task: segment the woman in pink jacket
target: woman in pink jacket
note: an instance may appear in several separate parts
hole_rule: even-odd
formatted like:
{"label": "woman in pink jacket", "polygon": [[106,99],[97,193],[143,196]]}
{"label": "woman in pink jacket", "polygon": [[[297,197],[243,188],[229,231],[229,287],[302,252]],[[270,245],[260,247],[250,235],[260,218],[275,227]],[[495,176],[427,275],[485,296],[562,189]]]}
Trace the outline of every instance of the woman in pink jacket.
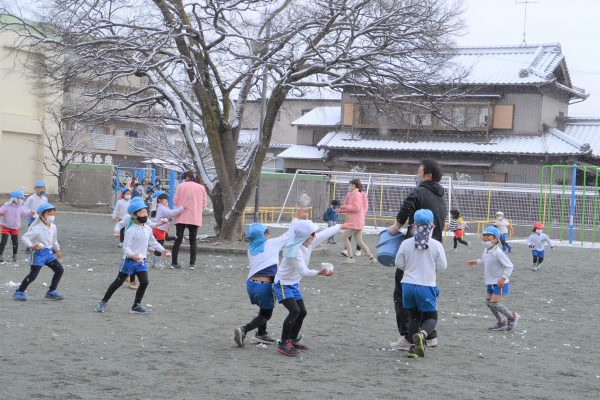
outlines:
{"label": "woman in pink jacket", "polygon": [[339,213],[346,213],[346,224],[347,228],[342,235],[345,242],[346,251],[348,255],[347,263],[355,263],[352,250],[352,245],[349,239],[353,236],[358,246],[368,254],[370,262],[376,260],[369,248],[364,242],[362,238],[362,233],[365,223],[365,217],[368,210],[368,200],[366,194],[362,192],[362,185],[359,179],[352,179],[349,184],[349,191],[345,198],[344,203],[339,209]]}
{"label": "woman in pink jacket", "polygon": [[203,185],[196,182],[192,171],[185,171],[182,176],[184,182],[178,185],[174,198],[174,206],[185,210],[175,218],[176,234],[176,239],[173,245],[172,254],[172,261],[171,268],[177,269],[182,267],[178,263],[178,255],[180,246],[183,240],[184,230],[188,229],[190,249],[190,258],[189,269],[195,269],[197,248],[196,240],[198,228],[202,226],[202,212],[206,205],[206,191]]}

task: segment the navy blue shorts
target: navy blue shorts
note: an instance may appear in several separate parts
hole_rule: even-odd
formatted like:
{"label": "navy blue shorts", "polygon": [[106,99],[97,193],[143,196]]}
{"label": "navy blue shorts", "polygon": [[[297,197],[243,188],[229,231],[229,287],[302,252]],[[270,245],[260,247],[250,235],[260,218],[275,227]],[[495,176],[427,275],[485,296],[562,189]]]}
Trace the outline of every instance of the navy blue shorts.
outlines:
{"label": "navy blue shorts", "polygon": [[544,258],[544,250],[532,250],[532,256],[540,258]]}
{"label": "navy blue shorts", "polygon": [[439,295],[439,290],[437,287],[433,287],[418,285],[407,283],[402,283],[402,297],[403,307],[406,309],[417,309],[422,312],[430,312],[437,311],[437,298]]}
{"label": "navy blue shorts", "polygon": [[486,290],[488,295],[496,295],[507,296],[509,293],[510,287],[510,283],[508,282],[506,283],[505,283],[503,288],[500,288],[497,284],[491,285],[486,285]]}
{"label": "navy blue shorts", "polygon": [[302,300],[303,298],[300,289],[299,283],[291,285],[281,285],[279,281],[273,284],[273,290],[275,294],[277,300],[280,304],[284,299],[291,298],[298,300]]}
{"label": "navy blue shorts", "polygon": [[44,248],[40,250],[33,250],[31,256],[31,260],[30,265],[37,266],[41,267],[48,264],[56,259],[53,249]]}
{"label": "navy blue shorts", "polygon": [[145,259],[142,260],[142,262],[137,262],[129,258],[123,260],[119,273],[120,272],[125,273],[129,275],[132,275],[138,272],[148,272],[148,267]]}
{"label": "navy blue shorts", "polygon": [[251,304],[257,305],[259,308],[269,310],[273,309],[275,305],[274,299],[273,288],[273,284],[269,282],[263,282],[253,281],[252,279],[248,279],[246,282],[247,291]]}

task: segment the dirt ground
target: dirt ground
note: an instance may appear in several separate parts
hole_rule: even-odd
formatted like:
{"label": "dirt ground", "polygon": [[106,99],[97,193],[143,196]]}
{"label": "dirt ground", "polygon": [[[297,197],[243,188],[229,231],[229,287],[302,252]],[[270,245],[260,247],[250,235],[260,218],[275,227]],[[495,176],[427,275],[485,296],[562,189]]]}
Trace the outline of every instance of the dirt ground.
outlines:
{"label": "dirt ground", "polygon": [[[43,298],[52,274],[46,268],[29,288],[30,301],[20,303],[13,300],[14,282],[20,282],[30,269],[21,250],[19,262],[0,265],[0,399],[8,399],[334,399],[387,399],[408,398],[441,399],[522,398],[533,399],[592,399],[600,394],[600,363],[596,346],[600,327],[598,300],[598,249],[558,248],[556,254],[549,253],[541,273],[529,271],[530,257],[527,247],[517,244],[511,257],[516,267],[507,304],[523,316],[514,332],[488,332],[494,320],[484,303],[483,271],[464,266],[464,260],[478,255],[481,247],[476,241],[471,255],[463,246],[457,254],[448,251],[449,269],[439,277],[440,296],[439,347],[427,351],[425,359],[409,360],[405,352],[389,350],[389,341],[397,339],[392,297],[394,269],[368,263],[363,255],[355,265],[343,265],[340,244],[313,257],[313,268],[326,260],[336,265],[334,277],[307,278],[301,281],[308,311],[302,332],[310,351],[293,360],[277,354],[274,349],[248,343],[243,349],[233,343],[233,328],[250,320],[258,310],[248,302],[244,284],[247,272],[247,257],[236,255],[199,254],[198,270],[150,270],[150,284],[143,302],[154,310],[150,315],[133,315],[129,311],[135,293],[127,287],[120,288],[109,303],[106,314],[94,313],[94,307],[114,277],[122,254],[112,236],[109,216],[59,213],[56,220],[64,256],[65,273],[59,288],[66,298],[58,303]],[[278,337],[285,314],[283,307],[277,305],[268,330]],[[367,242],[374,245],[375,236],[369,236]],[[188,254],[182,253],[182,260],[187,264]]]}

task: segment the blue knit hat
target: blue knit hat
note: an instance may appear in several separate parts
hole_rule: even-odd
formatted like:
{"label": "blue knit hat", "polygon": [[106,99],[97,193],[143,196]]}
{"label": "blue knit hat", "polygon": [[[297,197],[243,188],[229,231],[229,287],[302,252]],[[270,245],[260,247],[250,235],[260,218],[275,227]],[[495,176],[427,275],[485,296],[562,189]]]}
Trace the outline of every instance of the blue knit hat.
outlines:
{"label": "blue knit hat", "polygon": [[136,197],[131,200],[131,202],[129,206],[128,205],[127,212],[131,215],[132,215],[137,212],[144,208],[148,208],[148,207],[141,197]]}
{"label": "blue knit hat", "polygon": [[43,203],[38,207],[37,212],[36,212],[38,216],[40,216],[46,211],[51,210],[56,208],[55,206],[50,203]]}
{"label": "blue knit hat", "polygon": [[23,192],[21,191],[13,191],[9,194],[11,198],[24,199],[25,197]]}
{"label": "blue knit hat", "polygon": [[491,235],[497,237],[495,238],[499,238],[501,234],[498,228],[497,228],[493,226],[490,226],[486,227],[482,234],[483,235]]}
{"label": "blue knit hat", "polygon": [[414,217],[414,223],[418,225],[425,225],[432,224],[434,219],[432,211],[431,211],[427,209],[420,209],[415,212]]}

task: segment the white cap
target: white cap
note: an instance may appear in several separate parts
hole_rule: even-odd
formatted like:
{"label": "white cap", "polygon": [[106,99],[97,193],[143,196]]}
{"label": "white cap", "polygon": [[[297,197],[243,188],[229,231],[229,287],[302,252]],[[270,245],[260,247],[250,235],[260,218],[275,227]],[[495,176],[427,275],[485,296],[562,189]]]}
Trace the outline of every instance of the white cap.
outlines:
{"label": "white cap", "polygon": [[499,211],[495,214],[498,215],[504,216],[504,213],[501,211]]}

